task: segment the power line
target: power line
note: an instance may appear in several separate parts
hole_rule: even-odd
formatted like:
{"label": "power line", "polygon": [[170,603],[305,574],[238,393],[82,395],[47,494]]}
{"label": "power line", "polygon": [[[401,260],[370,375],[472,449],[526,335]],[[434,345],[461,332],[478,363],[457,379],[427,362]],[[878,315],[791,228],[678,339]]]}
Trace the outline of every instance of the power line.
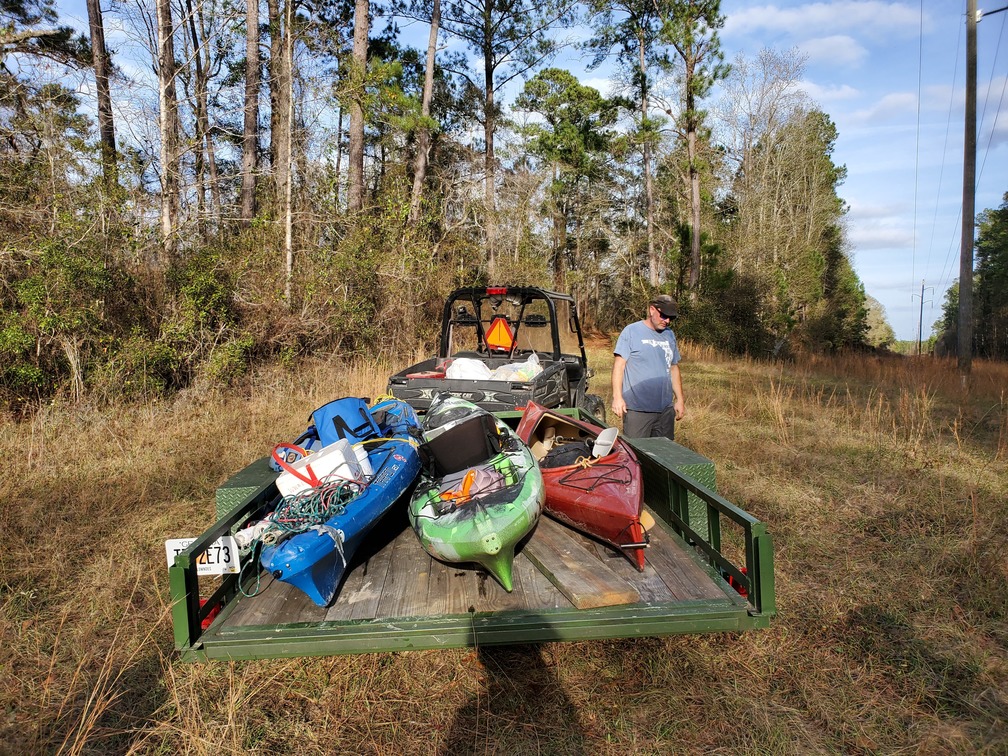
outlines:
{"label": "power line", "polygon": [[[967,0],[967,24],[966,87],[964,131],[962,234],[960,261],[958,339],[957,357],[958,369],[965,389],[971,371],[973,351],[973,267],[975,239],[974,219],[976,186],[976,147],[977,133],[976,110],[977,82],[977,27],[981,14],[977,12],[977,0]],[[1008,10],[1007,6],[993,11],[987,15]]]}
{"label": "power line", "polygon": [[[1005,85],[1008,84],[1008,77],[1005,77],[1003,84],[998,106],[994,115],[994,122],[991,128],[987,143],[984,148],[984,152],[977,178],[978,184],[983,171],[996,128],[1005,92]],[[987,96],[984,101],[984,107],[981,115],[981,119],[979,128],[982,131],[984,119],[990,94],[990,85],[993,84],[994,78],[997,68],[997,61],[1003,36],[1005,25],[1005,21],[1008,20],[1008,16],[1002,17],[1002,25],[999,33],[998,40],[991,71],[990,81],[987,88]],[[990,12],[984,15],[991,15],[1008,9],[1008,7]]]}
{"label": "power line", "polygon": [[967,19],[966,83],[964,117],[963,202],[962,212],[959,284],[957,366],[965,389],[972,365],[973,303],[973,250],[975,242],[974,223],[976,179],[976,110],[977,66],[977,25],[978,17],[976,0],[967,0]]}
{"label": "power line", "polygon": [[[963,27],[959,26],[956,51],[954,58],[954,69],[950,91],[946,128],[938,185],[935,202],[935,211],[932,226],[932,233],[928,251],[927,263],[925,270],[929,269],[931,252],[933,248],[935,231],[938,221],[938,213],[941,197],[941,188],[943,179],[944,169],[948,155],[948,143],[952,120],[952,115],[955,93],[955,84],[958,73],[958,66],[961,48]],[[953,246],[950,244],[942,274],[949,263]],[[956,235],[953,235],[953,244]]]}
{"label": "power line", "polygon": [[[951,285],[954,279],[952,264],[956,238],[960,236],[962,209],[960,205],[955,225],[952,230],[952,234],[939,282],[943,289],[947,290]],[[982,162],[974,183],[974,190],[979,183],[1000,114],[1000,107],[1004,97],[1005,89],[1003,84],[1001,96],[998,109],[995,113],[995,120],[985,148]],[[996,66],[1005,24],[1006,17],[1002,22],[991,72],[992,83],[996,72]],[[960,25],[955,59],[956,67],[953,77],[953,83],[957,75],[961,49],[962,29]],[[951,115],[954,96],[954,83],[950,97],[946,136],[946,149],[948,141],[948,127],[951,123]],[[1007,6],[991,11],[978,13],[977,21],[984,17],[1008,10]],[[936,200],[934,225],[937,225],[938,205],[938,200]],[[987,101],[985,97],[984,111],[985,113]],[[939,180],[939,198],[941,182]],[[1008,85],[1008,78],[1004,82]],[[943,158],[942,173],[944,168]]]}
{"label": "power line", "polygon": [[923,61],[923,19],[924,15],[923,0],[921,0],[919,18],[918,51],[917,99],[916,116],[914,189],[913,206],[911,282],[916,279],[917,229],[918,201],[919,186],[921,125],[922,75]]}

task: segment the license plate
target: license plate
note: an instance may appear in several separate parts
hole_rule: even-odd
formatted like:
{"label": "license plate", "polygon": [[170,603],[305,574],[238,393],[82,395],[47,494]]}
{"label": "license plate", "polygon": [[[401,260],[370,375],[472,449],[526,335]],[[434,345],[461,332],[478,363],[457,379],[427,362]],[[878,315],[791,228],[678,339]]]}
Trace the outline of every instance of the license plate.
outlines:
{"label": "license plate", "polygon": [[[240,572],[239,552],[233,536],[228,535],[220,538],[207,547],[206,551],[199,555],[196,560],[198,575],[211,575],[236,574]],[[167,562],[170,568],[175,562],[175,557],[182,552],[197,539],[192,538],[167,539],[165,543]]]}

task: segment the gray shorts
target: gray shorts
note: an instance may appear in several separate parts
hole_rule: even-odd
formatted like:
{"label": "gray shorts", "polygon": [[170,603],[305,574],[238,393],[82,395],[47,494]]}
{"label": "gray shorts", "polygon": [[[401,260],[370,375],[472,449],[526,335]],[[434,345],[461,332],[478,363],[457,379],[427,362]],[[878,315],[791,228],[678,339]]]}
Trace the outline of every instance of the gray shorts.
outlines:
{"label": "gray shorts", "polygon": [[623,418],[623,436],[630,438],[665,437],[674,440],[675,420],[675,406],[670,406],[661,412],[645,412],[628,409]]}

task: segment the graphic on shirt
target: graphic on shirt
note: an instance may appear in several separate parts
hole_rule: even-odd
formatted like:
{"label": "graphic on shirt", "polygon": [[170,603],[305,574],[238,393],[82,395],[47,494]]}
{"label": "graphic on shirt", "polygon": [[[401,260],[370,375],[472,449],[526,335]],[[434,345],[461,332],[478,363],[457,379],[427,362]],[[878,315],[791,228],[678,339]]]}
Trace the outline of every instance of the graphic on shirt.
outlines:
{"label": "graphic on shirt", "polygon": [[667,340],[647,339],[642,339],[642,344],[649,346],[661,348],[664,351],[666,363],[666,367],[671,367],[674,359],[674,353],[671,345]]}

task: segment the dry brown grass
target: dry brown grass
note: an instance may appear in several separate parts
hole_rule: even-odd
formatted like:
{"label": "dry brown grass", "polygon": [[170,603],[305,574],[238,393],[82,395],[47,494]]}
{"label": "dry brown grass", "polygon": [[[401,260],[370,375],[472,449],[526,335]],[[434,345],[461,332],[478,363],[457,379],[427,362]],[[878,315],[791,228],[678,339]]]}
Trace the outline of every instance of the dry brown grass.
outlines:
{"label": "dry brown grass", "polygon": [[[29,422],[0,424],[0,455],[14,463],[0,480],[0,530],[5,537],[0,556],[0,752],[139,753],[647,753],[1004,753],[1008,748],[1008,637],[1006,626],[1008,479],[1005,366],[977,363],[968,393],[962,393],[953,365],[925,360],[847,359],[785,365],[734,360],[685,344],[688,417],[679,427],[680,441],[715,460],[720,491],[767,522],[776,539],[779,616],[769,630],[754,633],[256,662],[188,664],[175,659],[168,615],[163,539],[198,533],[212,522],[214,488],[234,470],[301,428],[312,408],[337,395],[380,393],[392,365],[315,363],[296,376],[265,370],[242,389],[225,392],[190,391],[170,403],[103,411],[52,407]],[[608,402],[609,345],[592,345],[593,389]]]}

